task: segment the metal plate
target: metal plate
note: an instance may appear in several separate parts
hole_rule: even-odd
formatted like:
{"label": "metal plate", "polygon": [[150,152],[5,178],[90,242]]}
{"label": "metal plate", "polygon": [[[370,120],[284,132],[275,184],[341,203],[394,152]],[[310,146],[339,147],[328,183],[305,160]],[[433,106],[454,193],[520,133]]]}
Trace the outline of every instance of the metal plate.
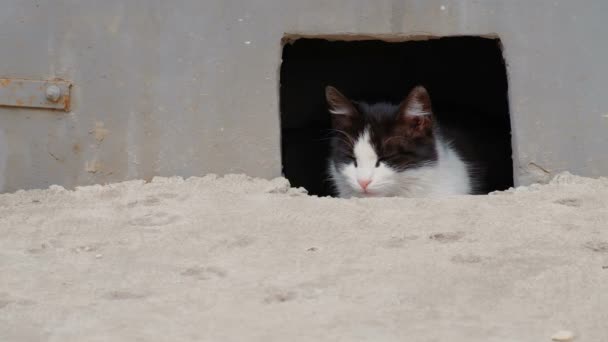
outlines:
{"label": "metal plate", "polygon": [[71,83],[63,80],[52,80],[44,81],[36,80],[14,79],[0,78],[0,106],[52,109],[70,111],[70,99]]}

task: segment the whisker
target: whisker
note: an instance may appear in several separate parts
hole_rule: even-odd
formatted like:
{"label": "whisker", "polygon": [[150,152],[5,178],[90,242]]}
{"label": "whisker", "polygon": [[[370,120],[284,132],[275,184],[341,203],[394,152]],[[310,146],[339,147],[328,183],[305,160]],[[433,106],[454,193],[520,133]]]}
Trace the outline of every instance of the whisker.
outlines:
{"label": "whisker", "polygon": [[348,143],[350,146],[354,146],[354,142],[351,136],[347,133],[341,130],[335,129],[331,129],[328,131],[339,133],[346,137],[348,139]]}

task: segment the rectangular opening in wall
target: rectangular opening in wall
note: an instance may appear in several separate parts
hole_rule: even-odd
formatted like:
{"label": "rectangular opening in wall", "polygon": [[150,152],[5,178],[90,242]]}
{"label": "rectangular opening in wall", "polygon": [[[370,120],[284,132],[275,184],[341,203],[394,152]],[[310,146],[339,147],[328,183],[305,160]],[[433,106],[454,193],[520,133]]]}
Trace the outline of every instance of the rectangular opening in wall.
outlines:
{"label": "rectangular opening in wall", "polygon": [[494,38],[463,36],[404,41],[366,40],[342,40],[315,38],[290,39],[283,47],[280,80],[281,135],[283,174],[294,186],[303,187],[314,195],[335,195],[328,173],[328,162],[332,124],[325,93],[326,86],[331,85],[351,100],[370,103],[385,102],[399,104],[416,85],[426,87],[431,100],[433,114],[439,126],[450,132],[450,138],[465,160],[475,161],[471,172],[478,183],[475,193],[486,193],[496,190],[503,190],[513,186],[513,177],[507,76],[500,39]]}

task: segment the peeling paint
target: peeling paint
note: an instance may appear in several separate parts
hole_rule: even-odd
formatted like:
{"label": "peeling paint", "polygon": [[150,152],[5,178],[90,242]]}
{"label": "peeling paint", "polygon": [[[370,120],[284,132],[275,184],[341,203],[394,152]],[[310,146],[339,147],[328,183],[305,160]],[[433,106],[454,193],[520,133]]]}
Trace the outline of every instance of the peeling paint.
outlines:
{"label": "peeling paint", "polygon": [[117,34],[120,28],[122,20],[122,15],[115,15],[117,16],[113,16],[108,26],[107,27],[108,32],[114,35]]}
{"label": "peeling paint", "polygon": [[85,162],[85,171],[89,173],[96,173],[100,171],[101,171],[102,165],[97,159],[94,160]]}
{"label": "peeling paint", "polygon": [[101,143],[105,138],[108,134],[110,130],[106,129],[104,123],[100,121],[95,121],[95,126],[89,133],[94,135],[95,139],[98,143]]}

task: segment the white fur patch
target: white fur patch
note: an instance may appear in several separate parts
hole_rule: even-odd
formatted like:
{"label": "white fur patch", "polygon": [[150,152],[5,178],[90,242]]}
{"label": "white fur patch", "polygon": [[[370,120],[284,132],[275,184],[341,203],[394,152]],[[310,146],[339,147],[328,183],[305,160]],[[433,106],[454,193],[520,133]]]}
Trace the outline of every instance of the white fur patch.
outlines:
{"label": "white fur patch", "polygon": [[350,112],[347,108],[341,107],[337,108],[328,109],[331,114],[340,115],[349,115],[350,113]]}
{"label": "white fur patch", "polygon": [[429,111],[425,111],[422,103],[416,100],[412,100],[408,105],[406,109],[406,115],[415,116],[421,116],[430,115]]}
{"label": "white fur patch", "polygon": [[369,178],[368,175],[375,166],[377,161],[378,157],[371,143],[369,129],[366,128],[363,132],[363,134],[359,136],[355,142],[353,151],[358,164],[358,168],[362,169],[366,172],[361,173],[362,178]]}
{"label": "white fur patch", "polygon": [[430,165],[412,169],[399,173],[399,183],[403,185],[399,195],[405,197],[439,197],[453,195],[462,195],[472,193],[472,186],[467,164],[461,159],[448,143],[443,142],[441,139],[436,139],[437,145],[438,158],[437,162]]}

